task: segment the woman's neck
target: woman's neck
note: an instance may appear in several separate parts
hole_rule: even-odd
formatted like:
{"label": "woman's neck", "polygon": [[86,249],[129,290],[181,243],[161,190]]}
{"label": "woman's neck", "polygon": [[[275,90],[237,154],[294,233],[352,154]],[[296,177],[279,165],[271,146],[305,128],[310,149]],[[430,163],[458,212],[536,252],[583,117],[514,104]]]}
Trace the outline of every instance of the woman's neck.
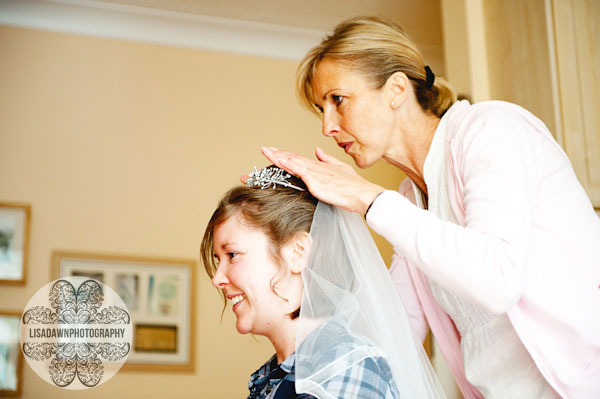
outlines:
{"label": "woman's neck", "polygon": [[423,170],[424,164],[436,130],[441,118],[429,112],[424,112],[415,99],[414,102],[407,103],[403,110],[398,111],[400,114],[397,120],[396,137],[395,143],[383,157],[387,162],[401,169],[427,195],[427,188],[424,179]]}
{"label": "woman's neck", "polygon": [[[266,337],[271,341],[271,342],[276,352],[278,365],[280,364],[292,354],[295,350],[296,331],[297,332],[299,318],[286,320],[276,329],[276,331]],[[285,317],[290,317],[286,315]]]}

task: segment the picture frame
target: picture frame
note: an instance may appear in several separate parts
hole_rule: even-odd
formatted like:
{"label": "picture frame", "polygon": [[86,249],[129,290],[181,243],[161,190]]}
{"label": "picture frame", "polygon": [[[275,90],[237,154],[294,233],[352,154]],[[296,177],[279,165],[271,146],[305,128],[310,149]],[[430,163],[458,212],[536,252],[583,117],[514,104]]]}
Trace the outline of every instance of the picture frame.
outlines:
{"label": "picture frame", "polygon": [[17,312],[4,311],[0,310],[0,335],[4,338],[0,343],[0,397],[13,397],[20,396],[22,383],[22,372],[24,360],[23,354],[20,347],[20,322],[21,314]]}
{"label": "picture frame", "polygon": [[54,251],[52,255],[52,279],[71,276],[84,276],[98,280],[109,286],[120,295],[128,309],[132,321],[133,333],[133,341],[130,354],[122,369],[126,371],[194,372],[195,306],[195,277],[196,261],[187,259],[173,259],[59,251]]}
{"label": "picture frame", "polygon": [[30,204],[0,202],[0,284],[5,285],[24,285],[26,282],[26,277],[29,247],[31,208]]}

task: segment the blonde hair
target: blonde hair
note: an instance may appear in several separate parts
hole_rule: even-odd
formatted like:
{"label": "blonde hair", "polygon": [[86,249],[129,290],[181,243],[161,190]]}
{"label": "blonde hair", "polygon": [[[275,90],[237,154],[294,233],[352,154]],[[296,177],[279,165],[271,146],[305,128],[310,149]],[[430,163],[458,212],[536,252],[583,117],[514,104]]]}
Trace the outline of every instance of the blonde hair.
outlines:
{"label": "blonde hair", "polygon": [[313,112],[317,112],[312,87],[312,80],[319,62],[325,59],[336,61],[351,67],[372,82],[376,89],[380,89],[394,72],[403,72],[410,79],[415,91],[417,99],[424,111],[430,111],[440,118],[456,100],[456,93],[443,79],[436,77],[433,86],[429,87],[423,57],[401,27],[394,23],[375,17],[357,17],[339,23],[332,33],[324,38],[321,43],[310,50],[301,63],[297,72],[296,87],[297,93],[302,103]]}

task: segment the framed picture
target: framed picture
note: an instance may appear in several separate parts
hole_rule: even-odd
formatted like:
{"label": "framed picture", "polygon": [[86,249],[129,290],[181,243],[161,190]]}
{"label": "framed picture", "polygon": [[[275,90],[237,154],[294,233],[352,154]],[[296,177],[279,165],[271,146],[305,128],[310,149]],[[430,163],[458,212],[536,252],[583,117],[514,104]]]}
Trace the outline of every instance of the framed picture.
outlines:
{"label": "framed picture", "polygon": [[22,370],[24,359],[19,342],[20,334],[19,330],[21,313],[0,311],[0,397],[20,396],[22,381]]}
{"label": "framed picture", "polygon": [[53,253],[52,279],[71,276],[85,276],[103,282],[119,294],[126,305],[131,316],[133,329],[133,346],[123,370],[194,372],[194,309],[195,273],[196,263],[192,260],[182,260],[63,252],[57,251]]}
{"label": "framed picture", "polygon": [[26,275],[29,237],[30,219],[30,206],[26,204],[6,203],[0,203],[0,284],[11,285],[24,285],[26,281]]}

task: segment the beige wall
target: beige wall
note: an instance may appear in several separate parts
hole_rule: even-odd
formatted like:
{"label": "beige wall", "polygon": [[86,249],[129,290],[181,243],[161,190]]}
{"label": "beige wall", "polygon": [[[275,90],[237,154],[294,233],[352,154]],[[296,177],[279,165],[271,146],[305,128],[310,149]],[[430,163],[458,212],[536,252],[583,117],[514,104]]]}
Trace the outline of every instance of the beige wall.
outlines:
{"label": "beige wall", "polygon": [[[161,46],[0,26],[0,201],[28,202],[32,207],[30,261],[25,287],[0,286],[0,309],[21,311],[36,290],[50,280],[50,257],[53,249],[196,259],[204,227],[219,197],[254,165],[266,165],[258,150],[261,145],[279,146],[311,156],[315,144],[342,158],[344,154],[320,135],[320,121],[299,106],[292,91],[296,62]],[[44,383],[28,366],[24,367],[22,398],[68,397],[229,398],[246,396],[248,377],[273,351],[265,339],[236,334],[230,310],[220,323],[221,300],[200,268],[196,287],[196,371],[192,374],[121,372],[100,387],[82,392],[63,390]],[[368,170],[367,177],[389,188],[397,187],[402,175],[386,164]],[[383,245],[388,260],[391,248]]]}

